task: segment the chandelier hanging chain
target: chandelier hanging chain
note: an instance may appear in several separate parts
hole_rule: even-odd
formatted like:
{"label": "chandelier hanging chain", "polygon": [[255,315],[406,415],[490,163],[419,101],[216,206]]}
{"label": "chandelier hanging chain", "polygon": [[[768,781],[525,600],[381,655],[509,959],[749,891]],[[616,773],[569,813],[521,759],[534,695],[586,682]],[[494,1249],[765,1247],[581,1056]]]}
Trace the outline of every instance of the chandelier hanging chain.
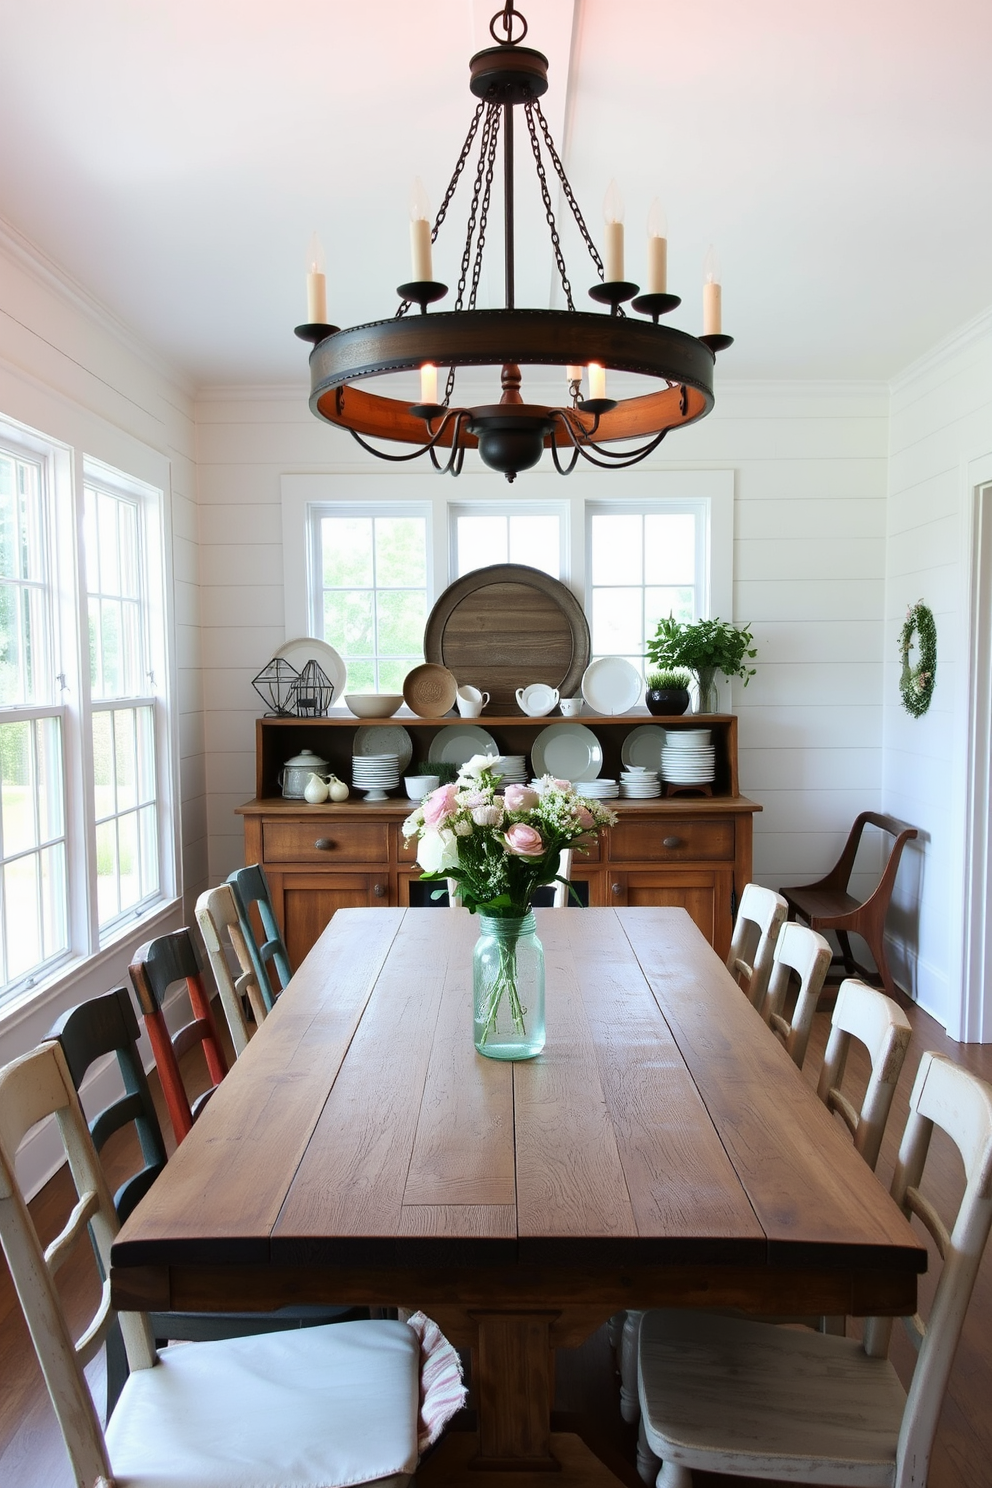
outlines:
{"label": "chandelier hanging chain", "polygon": [[547,177],[533,116],[536,103],[530,100],[524,106],[529,134],[553,249],[563,290],[566,298],[567,307],[571,312],[575,309],[570,281],[568,276],[559,234],[547,181]]}
{"label": "chandelier hanging chain", "polygon": [[[453,198],[466,163],[469,158],[482,115],[486,108],[486,100],[480,100],[475,111],[465,140],[435,219],[431,234],[431,244],[436,242],[439,230],[446,217],[449,206]],[[396,319],[403,318],[414,303],[409,300],[403,300],[397,310]]]}
{"label": "chandelier hanging chain", "polygon": [[[528,110],[532,108],[537,117],[549,156],[551,160],[574,219],[601,281],[605,279],[605,273],[603,261],[586,224],[585,220],[565,171],[564,165],[556,148],[546,119],[538,101],[527,105]],[[624,316],[623,306],[618,306],[618,314]]]}
{"label": "chandelier hanging chain", "polygon": [[[490,34],[497,43],[502,44],[517,45],[523,41],[528,31],[528,23],[523,15],[515,11],[513,0],[507,0],[503,10],[496,13],[492,18],[489,26]],[[512,35],[513,20],[518,20],[524,27],[517,38]],[[498,37],[496,29],[497,24],[501,25],[504,32],[503,38]]]}
{"label": "chandelier hanging chain", "polygon": [[[488,216],[488,201],[498,137],[501,111],[498,103],[482,101],[463,154],[466,159],[483,106],[487,109],[482,135],[456,295],[455,310],[460,311],[465,308],[465,294],[471,264],[472,270],[472,283],[469,305],[474,308],[481,267],[481,256],[476,252],[476,263],[472,263],[472,247],[480,215],[480,200],[485,189],[484,212]],[[450,403],[455,384],[455,367],[451,366],[448,371],[443,402],[447,407]],[[460,159],[456,174],[460,174],[466,160]],[[481,231],[484,239],[485,221],[483,217]]]}
{"label": "chandelier hanging chain", "polygon": [[486,163],[483,194],[478,217],[478,227],[468,307],[472,311],[476,308],[478,288],[481,276],[489,213],[502,114],[502,110],[497,107],[494,117],[494,122],[489,141],[489,151]]}

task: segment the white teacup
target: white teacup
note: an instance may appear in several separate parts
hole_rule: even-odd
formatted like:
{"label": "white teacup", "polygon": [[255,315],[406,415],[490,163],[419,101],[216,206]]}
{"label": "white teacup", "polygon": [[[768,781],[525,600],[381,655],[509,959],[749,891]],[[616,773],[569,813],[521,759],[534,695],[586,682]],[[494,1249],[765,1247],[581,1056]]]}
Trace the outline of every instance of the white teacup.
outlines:
{"label": "white teacup", "polygon": [[458,688],[456,697],[456,701],[459,714],[463,717],[479,717],[484,706],[489,702],[490,696],[489,692],[483,692],[470,685],[465,685]]}
{"label": "white teacup", "polygon": [[560,711],[564,717],[574,717],[579,715],[582,709],[584,700],[581,696],[566,698],[561,698],[559,701]]}
{"label": "white teacup", "polygon": [[404,784],[409,800],[419,803],[427,795],[438,788],[440,781],[439,777],[431,775],[404,777]]}

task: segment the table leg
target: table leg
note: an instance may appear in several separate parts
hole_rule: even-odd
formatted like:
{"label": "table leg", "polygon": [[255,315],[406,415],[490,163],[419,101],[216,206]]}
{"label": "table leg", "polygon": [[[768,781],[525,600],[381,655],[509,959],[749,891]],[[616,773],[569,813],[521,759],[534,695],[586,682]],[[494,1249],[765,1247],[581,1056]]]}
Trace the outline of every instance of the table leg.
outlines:
{"label": "table leg", "polygon": [[549,1333],[558,1313],[472,1313],[479,1336],[473,1366],[473,1386],[478,1410],[479,1444],[475,1465],[489,1469],[558,1470],[560,1465],[551,1450],[550,1411],[553,1392],[553,1355]]}

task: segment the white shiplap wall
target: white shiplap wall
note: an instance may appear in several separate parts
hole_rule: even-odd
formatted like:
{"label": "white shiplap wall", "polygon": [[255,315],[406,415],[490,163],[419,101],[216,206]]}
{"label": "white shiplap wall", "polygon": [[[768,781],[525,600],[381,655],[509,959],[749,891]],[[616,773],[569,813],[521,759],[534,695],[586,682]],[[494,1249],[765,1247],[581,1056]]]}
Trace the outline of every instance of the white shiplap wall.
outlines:
{"label": "white shiplap wall", "polygon": [[[879,806],[881,778],[881,696],[888,390],[877,385],[718,384],[716,411],[701,425],[672,436],[669,460],[654,460],[655,469],[719,468],[735,470],[735,619],[753,622],[761,667],[747,689],[735,684],[732,705],[740,714],[742,788],[765,807],[756,821],[755,876],[772,885],[812,878],[833,861],[857,810]],[[202,606],[211,876],[214,881],[242,861],[242,834],[234,808],[254,792],[254,720],[260,710],[249,680],[284,639],[279,476],[290,471],[333,471],[343,497],[354,494],[348,474],[383,466],[357,455],[346,435],[320,425],[309,413],[304,389],[212,390],[197,401],[197,441],[203,593]],[[551,494],[555,480],[534,476],[542,495]],[[501,497],[506,485],[494,475],[493,494]],[[514,494],[525,494],[528,476],[521,476]]]}

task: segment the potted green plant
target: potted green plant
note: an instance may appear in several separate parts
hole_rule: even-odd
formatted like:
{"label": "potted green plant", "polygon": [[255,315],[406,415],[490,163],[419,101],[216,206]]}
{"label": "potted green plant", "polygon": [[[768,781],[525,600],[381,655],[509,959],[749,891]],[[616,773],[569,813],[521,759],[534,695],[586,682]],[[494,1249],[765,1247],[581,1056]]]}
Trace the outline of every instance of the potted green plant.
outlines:
{"label": "potted green plant", "polygon": [[646,706],[651,714],[675,716],[685,713],[689,704],[689,687],[691,680],[691,673],[684,668],[664,669],[649,670],[646,679],[647,689],[645,695]]}
{"label": "potted green plant", "polygon": [[656,667],[687,668],[695,675],[699,692],[697,712],[715,712],[717,705],[715,675],[718,670],[729,677],[740,677],[746,686],[755,669],[747,666],[747,661],[758,654],[752,645],[753,635],[747,626],[738,627],[717,618],[700,620],[694,623],[680,622],[670,616],[659,621],[654,636],[645,643],[648,660]]}

